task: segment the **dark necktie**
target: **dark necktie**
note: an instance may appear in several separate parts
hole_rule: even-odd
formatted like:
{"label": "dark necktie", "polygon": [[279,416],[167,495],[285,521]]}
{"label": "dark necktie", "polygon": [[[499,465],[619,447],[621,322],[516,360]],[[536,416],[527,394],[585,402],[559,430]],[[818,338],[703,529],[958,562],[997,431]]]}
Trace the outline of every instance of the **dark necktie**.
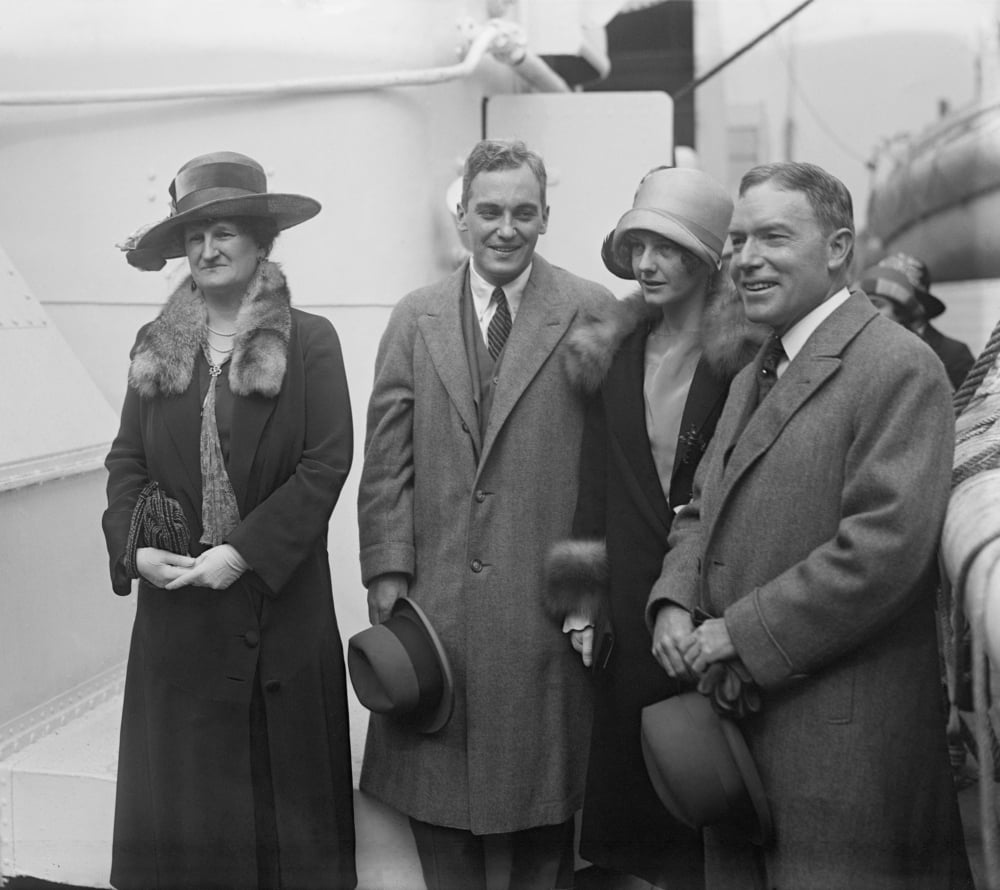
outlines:
{"label": "dark necktie", "polygon": [[777,369],[780,362],[786,355],[780,337],[772,335],[766,344],[763,362],[757,379],[758,387],[757,404],[760,404],[777,381]]}
{"label": "dark necktie", "polygon": [[502,350],[512,327],[512,321],[506,296],[502,288],[498,287],[493,290],[491,299],[495,303],[496,307],[494,314],[489,324],[487,333],[488,349],[491,356],[495,361]]}

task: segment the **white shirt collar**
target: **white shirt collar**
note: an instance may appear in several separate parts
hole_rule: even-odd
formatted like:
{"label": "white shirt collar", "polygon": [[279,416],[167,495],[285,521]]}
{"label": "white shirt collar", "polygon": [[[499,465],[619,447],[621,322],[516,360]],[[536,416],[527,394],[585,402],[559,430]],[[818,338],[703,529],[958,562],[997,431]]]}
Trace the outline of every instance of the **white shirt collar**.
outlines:
{"label": "white shirt collar", "polygon": [[[851,296],[847,288],[843,287],[828,298],[792,326],[780,339],[789,363],[799,353],[812,333],[841,305]],[[782,373],[786,364],[784,360],[778,369],[778,376]]]}
{"label": "white shirt collar", "polygon": [[[492,294],[496,286],[488,282],[480,275],[475,266],[474,260],[470,260],[470,287],[477,316],[481,322],[490,305]],[[512,320],[516,317],[526,285],[531,273],[533,263],[529,263],[518,277],[502,286],[510,311]]]}

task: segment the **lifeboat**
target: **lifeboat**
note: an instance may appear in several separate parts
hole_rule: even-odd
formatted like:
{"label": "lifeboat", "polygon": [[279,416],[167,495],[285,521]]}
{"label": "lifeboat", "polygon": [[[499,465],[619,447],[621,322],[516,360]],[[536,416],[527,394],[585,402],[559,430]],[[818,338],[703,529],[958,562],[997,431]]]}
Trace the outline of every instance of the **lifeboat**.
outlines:
{"label": "lifeboat", "polygon": [[921,257],[934,271],[935,282],[1000,278],[1000,252],[996,248],[996,221],[1000,216],[1000,98],[994,97],[962,111],[953,112],[918,134],[899,138],[886,145],[875,159],[868,210],[869,244],[882,255],[900,250]]}

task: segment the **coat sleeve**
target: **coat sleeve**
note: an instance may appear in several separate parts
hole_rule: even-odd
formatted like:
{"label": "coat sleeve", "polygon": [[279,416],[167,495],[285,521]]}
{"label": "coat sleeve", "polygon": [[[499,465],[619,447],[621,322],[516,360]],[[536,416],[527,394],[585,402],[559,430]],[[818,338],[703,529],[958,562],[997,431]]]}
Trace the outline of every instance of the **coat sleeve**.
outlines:
{"label": "coat sleeve", "polygon": [[886,350],[881,356],[845,354],[845,362],[865,365],[839,386],[849,391],[854,410],[847,420],[852,426],[843,459],[845,480],[839,504],[816,507],[840,512],[834,534],[772,580],[751,591],[726,609],[725,620],[734,646],[758,684],[764,688],[779,686],[797,677],[809,675],[860,646],[913,605],[917,597],[927,595],[939,537],[949,496],[954,433],[950,386],[942,367],[928,348],[914,341],[919,348]]}
{"label": "coat sleeve", "polygon": [[333,326],[325,319],[316,319],[312,324],[301,326],[305,388],[305,432],[301,456],[291,476],[245,516],[227,539],[246,559],[274,595],[279,592],[315,546],[318,537],[326,533],[330,516],[338,500],[352,463],[353,453],[353,425],[348,388],[340,342]]}
{"label": "coat sleeve", "polygon": [[589,399],[586,407],[578,476],[578,496],[573,522],[573,538],[578,539],[601,539],[605,538],[607,467],[607,437],[606,420],[602,396],[599,391]]}
{"label": "coat sleeve", "polygon": [[[108,506],[101,519],[109,556],[112,588],[117,595],[130,595],[132,578],[127,573],[124,564],[124,556],[133,509],[143,488],[149,480],[146,456],[140,425],[140,395],[130,385],[126,391],[121,415],[120,426],[104,464],[108,472],[107,491]],[[144,331],[140,331],[135,344],[142,338]]]}
{"label": "coat sleeve", "polygon": [[368,409],[364,464],[359,487],[358,504],[361,570],[363,583],[367,586],[375,577],[389,572],[413,575],[415,568],[414,522],[413,515],[414,481],[413,414],[414,408],[414,384],[413,355],[416,321],[408,301],[404,299],[395,308],[380,342],[376,358],[374,382]]}

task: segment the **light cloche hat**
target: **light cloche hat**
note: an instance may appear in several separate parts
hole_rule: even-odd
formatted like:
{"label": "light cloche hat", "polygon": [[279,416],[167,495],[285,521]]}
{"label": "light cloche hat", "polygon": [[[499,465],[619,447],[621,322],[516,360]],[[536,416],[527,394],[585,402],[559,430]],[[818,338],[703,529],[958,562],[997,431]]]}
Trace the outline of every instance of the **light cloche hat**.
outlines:
{"label": "light cloche hat", "polygon": [[641,230],[654,232],[688,249],[711,267],[717,269],[721,267],[721,259],[734,207],[732,199],[717,181],[701,170],[684,167],[666,167],[653,169],[643,177],[635,194],[633,207],[622,216],[614,230],[606,237],[602,250],[602,257],[608,269],[619,278],[634,279],[631,263],[623,253],[623,240],[630,231]]}
{"label": "light cloche hat", "polygon": [[202,219],[242,216],[268,217],[274,220],[279,231],[295,226],[315,216],[322,209],[319,201],[302,195],[267,192],[267,179],[263,167],[251,157],[235,152],[221,151],[198,156],[184,164],[170,184],[171,212],[167,218],[139,229],[118,246],[125,252],[128,263],[140,269],[154,271],[163,267],[166,259],[182,257],[185,253],[179,231],[187,223]]}

